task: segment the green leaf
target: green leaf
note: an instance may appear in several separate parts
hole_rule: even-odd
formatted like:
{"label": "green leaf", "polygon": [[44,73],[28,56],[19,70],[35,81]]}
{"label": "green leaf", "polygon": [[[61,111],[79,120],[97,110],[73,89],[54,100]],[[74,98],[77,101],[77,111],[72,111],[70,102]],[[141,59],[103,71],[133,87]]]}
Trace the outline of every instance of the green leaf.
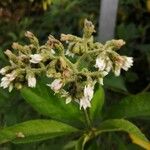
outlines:
{"label": "green leaf", "polygon": [[65,100],[59,98],[55,95],[52,92],[48,87],[41,85],[36,85],[38,86],[34,89],[28,88],[26,87],[21,90],[21,93],[24,99],[36,110],[40,113],[40,114],[45,115],[53,119],[64,122],[77,127],[84,127],[84,115],[81,113],[83,113],[79,108],[78,104],[72,102],[68,104],[65,104]]}
{"label": "green leaf", "polygon": [[77,142],[75,146],[75,150],[84,150],[84,145],[85,147],[86,142],[90,140],[90,136],[89,136],[85,134],[86,135],[81,136]]}
{"label": "green leaf", "polygon": [[124,82],[123,78],[121,76],[117,77],[113,76],[115,75],[109,74],[111,75],[106,76],[105,80],[104,78],[104,83],[106,88],[109,88],[115,91],[122,91],[127,92],[127,89]]}
{"label": "green leaf", "polygon": [[124,139],[122,138],[116,134],[114,133],[111,135],[114,137],[112,137],[115,142],[115,143],[117,146],[117,150],[128,150],[126,143],[122,140]]}
{"label": "green leaf", "polygon": [[150,93],[148,92],[144,92],[146,93],[142,93],[135,95],[128,96],[123,99],[118,103],[112,106],[111,107],[106,113],[104,116],[106,116],[106,118],[128,118],[144,116],[150,116]]}
{"label": "green leaf", "polygon": [[100,120],[101,116],[101,113],[104,102],[105,97],[103,88],[101,87],[99,87],[97,91],[95,93],[93,98],[91,102],[91,106],[89,110],[91,119],[96,122],[96,121]]}
{"label": "green leaf", "polygon": [[121,131],[127,132],[132,140],[132,142],[139,145],[144,148],[150,147],[150,144],[148,140],[145,136],[135,125],[128,121],[123,119],[109,119],[111,120],[107,120],[101,123],[97,130],[96,135],[98,135],[104,132],[108,132]]}
{"label": "green leaf", "polygon": [[31,120],[33,121],[29,121],[15,125],[10,127],[6,127],[6,128],[0,130],[0,144],[5,143],[11,141],[15,143],[28,143],[33,142],[40,141],[56,137],[68,134],[79,131],[79,130],[69,125],[59,122],[52,120]]}

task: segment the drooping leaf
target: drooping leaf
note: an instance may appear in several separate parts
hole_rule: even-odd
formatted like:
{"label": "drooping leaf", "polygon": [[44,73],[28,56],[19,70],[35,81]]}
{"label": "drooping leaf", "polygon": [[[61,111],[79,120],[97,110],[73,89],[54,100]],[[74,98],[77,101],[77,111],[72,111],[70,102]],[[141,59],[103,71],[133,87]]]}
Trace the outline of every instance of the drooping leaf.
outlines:
{"label": "drooping leaf", "polygon": [[63,99],[59,98],[50,91],[50,89],[45,86],[41,84],[40,84],[34,89],[28,88],[26,87],[21,90],[21,93],[24,99],[36,110],[40,113],[40,114],[45,115],[53,119],[67,123],[73,125],[73,126],[82,127],[84,126],[84,116],[79,108],[78,104],[76,104],[72,102],[68,104],[65,104],[65,102]]}
{"label": "drooping leaf", "polygon": [[111,106],[109,110],[106,113],[106,117],[109,118],[128,118],[135,117],[146,116],[150,116],[150,93],[148,92],[144,93],[142,93],[135,95],[128,96],[123,99],[118,103],[113,106]]}
{"label": "drooping leaf", "polygon": [[130,138],[132,139],[132,142],[146,149],[146,150],[150,150],[150,142],[149,142],[142,140],[138,137],[132,134],[130,134]]}
{"label": "drooping leaf", "polygon": [[100,120],[101,116],[101,113],[104,102],[105,97],[103,88],[101,87],[99,87],[97,91],[95,93],[93,98],[91,102],[91,106],[89,110],[91,119],[96,122],[96,121]]}
{"label": "drooping leaf", "polygon": [[15,143],[28,143],[33,142],[40,141],[56,137],[68,134],[79,131],[78,129],[71,126],[57,121],[51,120],[44,120],[40,119],[42,120],[34,120],[21,123],[10,127],[6,127],[6,128],[0,130],[0,144],[5,143],[11,141]]}
{"label": "drooping leaf", "polygon": [[135,125],[128,121],[123,119],[109,119],[111,120],[107,120],[101,123],[97,130],[96,135],[98,135],[104,132],[109,132],[120,131],[127,132],[131,138],[133,142],[144,148],[150,146],[150,143],[143,133],[139,130],[139,128],[135,126]]}

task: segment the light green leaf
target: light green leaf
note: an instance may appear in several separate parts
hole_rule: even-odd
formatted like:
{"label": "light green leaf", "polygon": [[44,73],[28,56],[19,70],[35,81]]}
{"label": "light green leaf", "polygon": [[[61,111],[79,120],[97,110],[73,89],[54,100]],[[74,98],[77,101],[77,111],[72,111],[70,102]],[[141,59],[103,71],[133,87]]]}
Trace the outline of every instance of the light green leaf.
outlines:
{"label": "light green leaf", "polygon": [[65,104],[65,100],[63,99],[58,98],[50,89],[50,88],[45,86],[41,84],[40,84],[34,89],[28,88],[26,87],[21,90],[21,93],[24,99],[36,110],[40,113],[40,114],[45,115],[53,119],[60,121],[79,127],[83,127],[84,117],[83,113],[79,108],[78,104],[72,102],[68,104]]}
{"label": "light green leaf", "polygon": [[96,122],[96,121],[100,120],[101,116],[101,113],[104,102],[105,97],[103,88],[101,87],[99,87],[97,91],[95,93],[93,98],[91,102],[91,106],[89,110],[91,119]]}
{"label": "light green leaf", "polygon": [[52,120],[44,120],[40,119],[42,120],[35,120],[29,121],[15,125],[10,127],[6,127],[6,128],[0,130],[0,144],[5,143],[11,141],[15,143],[27,143],[39,141],[48,139],[64,135],[79,131],[79,130],[69,125],[59,122]]}
{"label": "light green leaf", "polygon": [[150,144],[148,140],[145,136],[139,129],[139,128],[135,126],[135,125],[128,121],[123,119],[109,119],[111,120],[107,120],[101,123],[97,130],[96,135],[98,135],[104,132],[110,132],[119,131],[123,131],[128,133],[133,142],[133,143],[137,144],[142,147],[145,148],[149,146],[150,148]]}
{"label": "light green leaf", "polygon": [[128,96],[123,99],[122,100],[122,101],[116,104],[109,109],[107,113],[106,111],[106,117],[109,118],[128,118],[135,117],[146,116],[150,116],[150,93],[148,92],[144,93],[142,93],[135,95]]}

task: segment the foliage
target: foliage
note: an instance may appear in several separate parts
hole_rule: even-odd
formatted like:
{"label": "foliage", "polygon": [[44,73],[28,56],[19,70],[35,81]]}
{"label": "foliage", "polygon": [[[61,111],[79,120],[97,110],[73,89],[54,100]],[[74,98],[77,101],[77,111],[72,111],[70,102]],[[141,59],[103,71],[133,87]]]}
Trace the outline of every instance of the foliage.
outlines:
{"label": "foliage", "polygon": [[[95,132],[95,128],[99,128],[98,133],[99,135],[93,137],[91,132],[87,132],[88,129],[83,131],[87,123],[83,112],[79,111],[75,104],[63,104],[64,101],[58,101],[57,95],[50,94],[46,95],[47,87],[40,87],[43,89],[35,89],[25,88],[21,90],[21,95],[17,92],[10,93],[0,88],[0,122],[1,126],[0,135],[0,139],[5,140],[14,137],[18,139],[24,139],[23,136],[27,130],[22,129],[22,123],[17,126],[13,125],[23,121],[23,124],[31,124],[26,120],[41,118],[47,119],[53,122],[63,121],[63,128],[66,124],[78,131],[72,134],[66,135],[45,141],[40,141],[35,143],[17,144],[7,143],[0,146],[0,149],[20,150],[33,149],[47,150],[52,149],[68,149],[81,148],[85,143],[85,149],[93,150],[94,149],[107,149],[130,150],[141,150],[140,146],[136,145],[132,143],[140,144],[143,148],[150,145],[139,130],[140,129],[150,140],[149,130],[150,128],[149,121],[150,107],[149,102],[150,96],[149,92],[150,60],[150,44],[149,36],[150,30],[149,15],[150,9],[149,0],[120,0],[118,11],[118,15],[116,27],[116,33],[115,37],[124,39],[127,44],[120,52],[134,57],[134,67],[128,72],[124,72],[118,79],[112,75],[107,77],[104,82],[105,86],[105,99],[104,96],[104,91],[102,87],[98,88],[92,101],[92,106],[90,110],[90,119],[94,127],[93,129]],[[11,43],[15,41],[25,43],[25,39],[23,38],[25,30],[31,30],[39,37],[41,41],[45,41],[45,39],[50,32],[57,37],[61,33],[71,33],[77,35],[81,34],[79,30],[83,24],[83,20],[87,18],[94,21],[94,23],[98,28],[99,10],[99,0],[71,0],[73,1],[65,0],[62,1],[58,0],[53,1],[47,8],[44,5],[42,0],[38,1],[8,1],[1,1],[0,12],[0,63],[2,67],[8,63],[2,51],[10,47]],[[54,108],[60,112],[61,116],[57,115],[54,117],[55,112],[53,112]],[[41,128],[51,132],[50,127],[44,128],[41,124]],[[106,127],[110,131],[118,131],[116,132],[104,132]],[[139,129],[137,129],[131,122],[135,123]],[[129,137],[131,137],[133,143],[129,142]],[[128,119],[129,117],[130,122],[122,119],[123,118]],[[47,109],[50,105],[52,102],[51,109]],[[43,135],[40,129],[38,133]],[[49,134],[46,138],[48,139],[51,135]],[[18,128],[19,126],[19,138],[18,135]],[[68,118],[74,117],[68,121]],[[33,134],[34,130],[28,130],[32,132]],[[135,133],[136,137],[131,134]],[[23,97],[26,102],[23,101],[22,97]],[[57,107],[61,107],[59,111]],[[74,108],[74,112],[70,111]],[[62,130],[58,135],[62,134]],[[117,133],[121,130],[121,134]],[[123,134],[124,130],[127,134]],[[53,121],[49,119],[55,119]],[[34,140],[40,140],[35,138]],[[81,138],[77,141],[80,136]],[[79,118],[75,116],[80,116]]]}

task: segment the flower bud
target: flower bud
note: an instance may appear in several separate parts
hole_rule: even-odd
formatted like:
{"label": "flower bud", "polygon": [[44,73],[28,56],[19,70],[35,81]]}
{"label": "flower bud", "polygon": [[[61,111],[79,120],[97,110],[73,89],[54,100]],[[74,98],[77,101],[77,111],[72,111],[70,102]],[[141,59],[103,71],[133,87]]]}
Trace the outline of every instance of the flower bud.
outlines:
{"label": "flower bud", "polygon": [[112,40],[113,43],[116,48],[119,49],[124,45],[125,45],[125,41],[121,39],[117,40]]}
{"label": "flower bud", "polygon": [[33,74],[29,74],[27,78],[28,82],[28,86],[33,88],[34,87],[36,86],[36,79],[34,75]]}
{"label": "flower bud", "polygon": [[31,59],[30,62],[36,64],[42,61],[42,56],[39,54],[32,54],[34,55],[30,55]]}
{"label": "flower bud", "polygon": [[9,66],[7,66],[1,69],[0,70],[0,74],[4,75],[9,71],[11,67]]}
{"label": "flower bud", "polygon": [[47,84],[54,92],[58,92],[62,86],[63,85],[62,80],[58,79],[55,79],[51,84]]}

